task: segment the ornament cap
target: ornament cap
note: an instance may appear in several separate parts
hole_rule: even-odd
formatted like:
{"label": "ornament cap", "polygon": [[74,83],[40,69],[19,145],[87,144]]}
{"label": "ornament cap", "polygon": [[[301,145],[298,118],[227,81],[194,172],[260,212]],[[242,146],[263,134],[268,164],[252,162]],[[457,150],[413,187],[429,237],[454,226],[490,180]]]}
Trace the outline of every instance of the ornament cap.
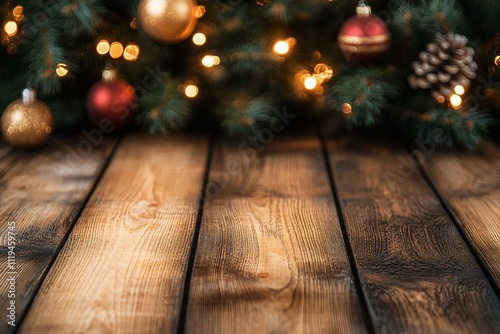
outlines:
{"label": "ornament cap", "polygon": [[110,82],[114,81],[117,77],[118,75],[117,70],[111,67],[107,67],[103,70],[102,75],[102,80],[105,82]]}
{"label": "ornament cap", "polygon": [[31,88],[25,88],[22,92],[22,100],[24,104],[30,104],[34,103],[37,98],[37,94],[35,90]]}
{"label": "ornament cap", "polygon": [[368,5],[363,2],[365,1],[363,1],[356,7],[357,16],[362,17],[367,17],[371,15],[371,7]]}

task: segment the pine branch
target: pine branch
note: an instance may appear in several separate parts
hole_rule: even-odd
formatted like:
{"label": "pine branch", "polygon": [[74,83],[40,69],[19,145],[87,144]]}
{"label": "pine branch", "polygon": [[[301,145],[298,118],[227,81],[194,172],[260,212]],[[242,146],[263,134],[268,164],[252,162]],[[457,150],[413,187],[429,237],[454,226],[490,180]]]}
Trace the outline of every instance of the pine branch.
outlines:
{"label": "pine branch", "polygon": [[301,13],[301,9],[300,2],[295,1],[291,0],[278,0],[266,3],[266,1],[261,1],[265,15],[267,18],[283,23],[289,23]]}
{"label": "pine branch", "polygon": [[396,32],[396,38],[399,39],[395,45],[407,45],[409,41],[411,46],[407,59],[415,58],[418,52],[422,51],[427,43],[431,41],[436,32],[446,33],[451,32],[465,34],[469,31],[467,21],[465,16],[463,10],[457,0],[429,0],[416,3],[409,0],[405,0],[400,3],[399,7],[394,13],[394,18],[392,26]]}
{"label": "pine branch", "polygon": [[141,111],[137,119],[138,124],[146,131],[151,134],[156,134],[160,133],[166,135],[173,131],[179,130],[185,127],[190,116],[190,107],[188,102],[178,89],[180,82],[172,79],[170,75],[165,75],[163,79],[163,83],[153,90],[145,93],[141,98],[139,102]]}
{"label": "pine branch", "polygon": [[60,92],[62,88],[61,83],[61,78],[57,76],[56,71],[58,64],[63,64],[69,68],[69,73],[75,73],[78,67],[69,55],[68,49],[74,39],[79,39],[81,32],[95,34],[100,22],[100,16],[104,11],[98,0],[69,0],[60,2],[46,1],[41,2],[32,0],[26,1],[25,8],[26,22],[25,26],[27,42],[24,46],[26,50],[25,60],[27,64],[27,85],[37,88],[42,96],[51,96]]}
{"label": "pine branch", "polygon": [[[366,127],[371,126],[380,121],[383,110],[387,107],[388,99],[397,95],[397,88],[386,79],[390,74],[383,70],[375,69],[368,69],[364,68],[358,70],[352,74],[346,75],[336,80],[332,88],[327,93],[327,106],[332,106],[334,111],[346,114],[348,125],[355,127]],[[345,108],[345,104],[349,104],[351,109],[347,114]]]}
{"label": "pine branch", "polygon": [[39,32],[32,41],[26,58],[27,64],[27,81],[28,85],[37,89],[41,95],[49,96],[58,93],[61,89],[60,79],[56,73],[56,68],[58,63],[70,64],[70,60],[64,57],[64,51],[57,43],[59,39],[57,31],[46,25],[40,28]]}
{"label": "pine branch", "polygon": [[446,147],[462,146],[470,150],[475,149],[480,143],[482,138],[487,132],[488,127],[493,123],[491,117],[487,112],[469,111],[462,109],[457,110],[440,108],[433,100],[428,100],[421,98],[413,98],[406,108],[394,108],[390,110],[390,116],[395,120],[397,128],[405,131],[404,136],[421,140],[432,140],[437,146]]}
{"label": "pine branch", "polygon": [[486,40],[496,33],[500,32],[500,21],[498,16],[500,12],[500,2],[497,0],[482,0],[479,4],[477,0],[460,0],[464,10],[473,29],[471,33],[474,37]]}
{"label": "pine branch", "polygon": [[230,135],[236,137],[254,137],[258,136],[262,128],[268,124],[273,116],[273,111],[274,107],[266,97],[259,97],[251,98],[244,92],[235,94],[215,111],[222,119],[221,124],[224,130]]}
{"label": "pine branch", "polygon": [[60,28],[67,32],[71,36],[77,36],[83,33],[94,35],[99,27],[102,23],[102,18],[106,11],[104,7],[100,4],[100,0],[68,0],[60,2],[60,8],[58,17],[58,21],[60,24]]}

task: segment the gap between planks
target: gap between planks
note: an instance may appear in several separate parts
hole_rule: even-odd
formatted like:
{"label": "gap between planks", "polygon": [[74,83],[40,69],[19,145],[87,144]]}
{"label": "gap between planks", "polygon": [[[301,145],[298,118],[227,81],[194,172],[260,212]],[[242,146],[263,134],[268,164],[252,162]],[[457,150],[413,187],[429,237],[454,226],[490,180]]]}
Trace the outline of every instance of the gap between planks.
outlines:
{"label": "gap between planks", "polygon": [[368,301],[368,297],[363,289],[358,268],[354,257],[352,248],[347,231],[337,186],[332,173],[332,166],[330,162],[326,136],[321,129],[317,129],[317,133],[321,142],[323,158],[327,172],[331,190],[334,199],[340,225],[349,261],[352,269],[354,282],[360,298],[360,302],[363,310],[363,314],[366,320],[367,326],[368,333],[375,333],[374,321],[369,311]]}
{"label": "gap between planks", "polygon": [[332,173],[353,255],[376,332],[454,332],[460,330],[486,333],[493,332],[500,324],[500,313],[499,300],[488,280],[438,199],[418,172],[405,177],[387,178],[388,173],[396,174],[398,167],[398,155],[406,154],[406,149],[397,143],[384,141],[384,145],[354,138],[328,142],[328,157],[331,161],[330,173]]}
{"label": "gap between planks", "polygon": [[196,333],[202,331],[220,333],[285,332],[293,333],[310,332],[366,332],[366,321],[351,273],[332,195],[319,139],[315,136],[305,135],[286,139],[278,138],[260,153],[256,151],[248,156],[229,143],[219,140],[214,153],[210,175],[210,189],[217,189],[204,204],[204,212],[200,230],[200,236],[193,269],[186,322],[186,333]]}
{"label": "gap between planks", "polygon": [[[181,301],[179,307],[179,316],[174,330],[178,333],[182,333],[185,329],[189,297],[190,293],[191,277],[193,273],[194,262],[198,248],[198,244],[199,236],[202,225],[203,214],[205,207],[205,199],[204,195],[206,191],[214,148],[214,140],[212,136],[210,141],[207,159],[204,172],[201,195],[198,204],[198,208],[194,230],[188,254],[188,265],[182,285],[182,290]],[[354,271],[354,277],[359,296],[359,300],[364,308],[368,315],[368,330],[373,333],[373,320],[369,315],[367,303],[369,299],[364,293],[352,249],[348,238],[348,234],[342,214],[341,205],[332,172],[332,167],[330,164],[325,139],[321,137],[321,148],[324,161],[327,167],[327,173],[329,178],[331,190],[335,199],[335,205],[338,209],[337,214],[340,220],[342,232],[350,264]],[[434,189],[438,198],[439,196],[436,189]],[[108,159],[108,164],[112,160]]]}
{"label": "gap between planks", "polygon": [[204,205],[206,197],[207,187],[214,150],[215,144],[215,134],[211,133],[209,140],[209,147],[206,160],[205,173],[203,178],[203,182],[201,194],[198,206],[198,213],[196,218],[196,222],[189,252],[188,264],[187,265],[185,277],[182,284],[182,291],[178,321],[177,322],[175,332],[180,334],[185,332],[185,324],[191,284],[191,279],[197,248],[203,215]]}
{"label": "gap between planks", "polygon": [[[498,257],[499,251],[488,249],[487,245],[499,245],[499,238],[494,235],[500,235],[500,213],[499,207],[495,213],[492,208],[486,207],[481,216],[475,220],[465,217],[461,207],[456,207],[453,191],[439,186],[438,182],[445,183],[452,177],[447,175],[451,170],[445,170],[441,167],[461,163],[460,159],[467,159],[466,163],[473,162],[475,166],[468,166],[480,168],[480,173],[469,169],[468,177],[474,180],[473,185],[483,182],[486,183],[478,187],[492,186],[497,188],[500,184],[500,160],[498,156],[500,152],[498,145],[492,142],[483,141],[477,152],[464,152],[458,149],[452,151],[446,150],[424,154],[421,147],[408,147],[409,155],[418,152],[426,158],[418,164],[417,168],[437,197],[453,222],[465,243],[491,285],[500,300],[500,264],[498,260],[490,265],[487,264]],[[466,194],[466,199],[476,197],[468,187],[462,187],[458,189],[454,189]],[[497,200],[500,193],[498,189],[486,189],[485,194],[491,198],[496,194]],[[492,221],[497,220],[497,225],[487,223],[488,217]],[[457,167],[460,172],[464,172],[465,168]],[[465,203],[465,209],[473,209]],[[479,225],[480,231],[476,230],[474,225]],[[491,162],[491,166],[486,166],[487,162]],[[455,182],[458,183],[458,178],[454,177]],[[488,172],[494,175],[483,174]],[[483,243],[477,242],[482,239]],[[495,174],[497,179],[495,184]],[[491,179],[485,182],[487,178]]]}
{"label": "gap between planks", "polygon": [[20,331],[30,333],[35,331],[56,332],[172,332],[177,325],[183,283],[197,215],[208,148],[208,141],[205,136],[173,136],[169,138],[134,135],[125,138],[96,188],[62,250],[59,254],[33,302]]}
{"label": "gap between planks", "polygon": [[18,330],[22,325],[24,319],[44,281],[47,275],[51,269],[60,252],[66,243],[73,229],[91,197],[113,158],[120,144],[123,137],[119,137],[114,144],[109,155],[106,158],[102,167],[94,181],[87,195],[79,207],[73,220],[60,242],[45,269],[40,277],[40,280],[34,288],[32,293],[27,301],[27,305],[19,316],[19,323],[14,332],[18,332]]}
{"label": "gap between planks", "polygon": [[[7,326],[7,321],[1,324],[0,332],[12,332],[18,328],[44,276],[48,270],[47,266],[54,260],[60,248],[60,243],[65,237],[85,204],[88,194],[96,183],[95,179],[101,172],[115,143],[115,139],[107,139],[83,157],[73,153],[71,160],[64,155],[68,150],[74,150],[84,137],[75,136],[62,139],[56,138],[43,148],[35,151],[12,149],[3,142],[0,148],[0,153],[3,157],[0,161],[0,221],[15,221],[16,257],[15,261],[16,281],[16,327]],[[2,248],[7,247],[6,230],[1,232],[2,238]],[[2,293],[0,298],[2,306],[7,301],[7,293]],[[6,281],[2,280],[0,290],[7,291]]]}

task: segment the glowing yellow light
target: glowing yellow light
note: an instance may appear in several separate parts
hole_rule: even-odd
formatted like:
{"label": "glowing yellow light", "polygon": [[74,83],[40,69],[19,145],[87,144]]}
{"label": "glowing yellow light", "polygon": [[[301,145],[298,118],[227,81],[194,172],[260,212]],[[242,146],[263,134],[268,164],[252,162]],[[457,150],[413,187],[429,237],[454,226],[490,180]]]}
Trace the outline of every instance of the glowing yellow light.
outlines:
{"label": "glowing yellow light", "polygon": [[201,33],[197,33],[195,34],[194,34],[192,39],[194,44],[200,46],[205,44],[207,39],[205,34]]}
{"label": "glowing yellow light", "polygon": [[117,42],[113,42],[110,46],[110,48],[109,53],[112,58],[116,59],[121,57],[123,53],[123,46],[121,43]]}
{"label": "glowing yellow light", "polygon": [[96,49],[98,54],[103,55],[107,54],[109,52],[110,48],[109,42],[107,40],[103,39],[98,42]]}
{"label": "glowing yellow light", "polygon": [[133,18],[130,23],[130,27],[131,29],[136,30],[138,27],[138,20],[137,18]]}
{"label": "glowing yellow light", "polygon": [[457,85],[456,87],[455,85],[454,92],[459,95],[463,95],[465,92],[465,88],[463,86],[459,85]]}
{"label": "glowing yellow light", "polygon": [[352,112],[352,108],[351,104],[347,103],[343,103],[345,104],[342,104],[341,109],[343,114],[346,115],[350,115]]}
{"label": "glowing yellow light", "polygon": [[459,95],[455,94],[454,94],[450,96],[450,102],[452,107],[456,109],[460,108],[462,105],[463,100],[462,99]]}
{"label": "glowing yellow light", "polygon": [[19,5],[13,9],[13,15],[16,21],[21,21],[23,17],[23,10],[24,12],[23,6]]}
{"label": "glowing yellow light", "polygon": [[279,41],[275,44],[273,49],[275,53],[280,55],[284,55],[288,53],[290,48],[289,44],[285,41],[281,40],[283,41]]}
{"label": "glowing yellow light", "polygon": [[194,11],[194,17],[198,19],[202,18],[205,15],[206,11],[206,7],[202,5],[198,6],[197,6]]}
{"label": "glowing yellow light", "polygon": [[220,64],[220,58],[217,56],[210,55],[206,55],[202,60],[202,64],[206,67],[210,67],[209,68]]}
{"label": "glowing yellow light", "polygon": [[4,26],[4,30],[7,35],[10,36],[14,36],[17,32],[18,30],[17,23],[13,21],[8,21]]}
{"label": "glowing yellow light", "polygon": [[309,90],[313,90],[317,85],[318,84],[317,79],[312,76],[308,76],[304,81],[304,87]]}
{"label": "glowing yellow light", "polygon": [[494,62],[496,66],[500,66],[500,55],[497,55],[494,60]]}
{"label": "glowing yellow light", "polygon": [[199,90],[197,86],[193,84],[190,84],[186,86],[184,90],[186,96],[190,98],[193,98],[197,96],[199,92]]}
{"label": "glowing yellow light", "polygon": [[134,43],[129,43],[125,48],[123,53],[123,57],[124,59],[129,61],[133,61],[137,60],[140,52],[140,50],[139,46]]}
{"label": "glowing yellow light", "polygon": [[65,77],[69,72],[67,65],[63,63],[58,63],[56,69],[56,74],[60,77]]}

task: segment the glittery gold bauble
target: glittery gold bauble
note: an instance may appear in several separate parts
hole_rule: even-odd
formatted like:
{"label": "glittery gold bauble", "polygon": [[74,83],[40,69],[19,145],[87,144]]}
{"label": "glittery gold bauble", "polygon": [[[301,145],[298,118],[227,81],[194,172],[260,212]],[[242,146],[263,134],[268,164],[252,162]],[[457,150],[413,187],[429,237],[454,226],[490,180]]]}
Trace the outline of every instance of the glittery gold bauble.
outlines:
{"label": "glittery gold bauble", "polygon": [[6,141],[14,147],[27,148],[34,148],[43,145],[49,138],[53,132],[54,122],[52,114],[49,107],[43,102],[36,99],[36,93],[30,89],[23,90],[23,98],[13,102],[7,107],[2,115],[0,125],[2,133]]}
{"label": "glittery gold bauble", "polygon": [[196,12],[197,4],[196,0],[141,0],[138,7],[138,19],[143,30],[152,38],[161,42],[170,43],[178,43],[188,38],[194,30],[197,24]]}

